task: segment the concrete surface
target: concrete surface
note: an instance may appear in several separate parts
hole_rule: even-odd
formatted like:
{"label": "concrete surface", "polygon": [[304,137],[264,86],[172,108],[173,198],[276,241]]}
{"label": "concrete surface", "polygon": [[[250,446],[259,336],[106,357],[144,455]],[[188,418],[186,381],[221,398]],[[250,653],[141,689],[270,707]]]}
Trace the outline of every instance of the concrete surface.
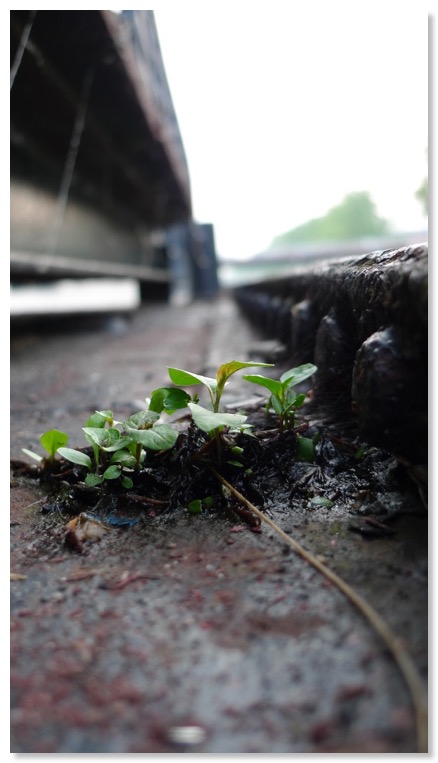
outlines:
{"label": "concrete surface", "polygon": [[[65,519],[58,512],[40,513],[46,497],[38,484],[14,475],[11,484],[11,591],[11,751],[15,753],[273,753],[416,753],[416,736],[411,698],[399,670],[378,637],[346,599],[315,570],[288,549],[268,528],[254,534],[248,526],[215,515],[191,516],[179,508],[160,517],[144,511],[139,526],[111,531],[79,555],[64,547]],[[138,409],[150,391],[167,382],[167,364],[207,374],[225,360],[253,358],[261,338],[225,294],[215,301],[182,307],[147,305],[130,319],[120,318],[54,327],[46,333],[29,326],[13,333],[11,371],[11,458],[21,459],[23,447],[39,450],[38,435],[54,426],[69,433],[71,446],[82,445],[81,427],[92,410],[111,408],[121,418]],[[342,575],[378,610],[405,643],[423,678],[427,673],[427,515],[409,486],[405,488],[416,506],[396,520],[394,536],[371,539],[347,531],[343,511],[314,513],[299,504],[276,506],[274,487],[268,509],[278,523]],[[229,399],[249,396],[237,380]]]}

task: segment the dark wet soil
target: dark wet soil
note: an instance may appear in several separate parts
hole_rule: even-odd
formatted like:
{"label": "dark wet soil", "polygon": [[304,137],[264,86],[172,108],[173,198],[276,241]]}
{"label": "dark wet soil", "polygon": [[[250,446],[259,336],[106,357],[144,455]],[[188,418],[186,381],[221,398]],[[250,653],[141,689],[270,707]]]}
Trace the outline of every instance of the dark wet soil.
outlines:
{"label": "dark wet soil", "polygon": [[[416,753],[416,736],[411,696],[393,659],[371,627],[334,586],[298,556],[267,526],[258,527],[235,503],[225,500],[206,463],[170,459],[158,457],[146,481],[135,486],[135,500],[83,490],[80,473],[42,481],[15,469],[12,480],[11,552],[12,586],[11,623],[11,752],[80,753],[182,752],[211,753]],[[265,436],[275,424],[260,411],[249,414],[261,438],[244,438],[245,465],[253,474],[244,476],[241,468],[221,465],[227,478],[282,528],[352,585],[381,615],[404,642],[423,678],[427,673],[427,513],[416,483],[392,455],[359,440],[353,419],[335,420],[308,402],[300,418],[306,436],[320,435],[313,462],[296,460],[296,438],[290,434]],[[225,298],[216,305],[216,321],[206,304],[188,308],[148,307],[128,323],[106,324],[84,334],[21,334],[12,341],[12,459],[22,460],[21,446],[38,450],[38,434],[54,425],[72,434],[72,446],[81,446],[80,428],[92,410],[110,408],[129,416],[150,390],[164,383],[167,363],[210,374],[216,364],[235,356],[244,361],[257,339]],[[66,544],[68,521],[85,512],[108,525],[99,540]],[[187,501],[212,494],[214,506],[190,515]],[[243,403],[248,396],[237,379],[224,404]],[[110,525],[113,516],[131,520],[133,524]]]}

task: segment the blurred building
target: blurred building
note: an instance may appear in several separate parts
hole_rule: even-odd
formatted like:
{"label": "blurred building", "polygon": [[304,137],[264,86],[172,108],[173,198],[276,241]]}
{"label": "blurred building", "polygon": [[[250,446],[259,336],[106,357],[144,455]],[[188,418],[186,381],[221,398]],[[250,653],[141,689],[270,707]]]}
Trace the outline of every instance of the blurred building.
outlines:
{"label": "blurred building", "polygon": [[[193,223],[188,167],[162,59],[153,11],[42,11],[11,10],[11,44],[10,161],[11,173],[11,282],[16,283],[37,279],[102,276],[135,278],[142,284],[142,294],[165,295],[182,286],[174,283],[186,262],[190,262],[190,296],[202,292],[195,250],[190,247],[197,226],[203,239],[202,227]],[[187,231],[189,246],[178,263],[167,245],[175,227]],[[208,247],[210,282],[215,284],[215,253]]]}

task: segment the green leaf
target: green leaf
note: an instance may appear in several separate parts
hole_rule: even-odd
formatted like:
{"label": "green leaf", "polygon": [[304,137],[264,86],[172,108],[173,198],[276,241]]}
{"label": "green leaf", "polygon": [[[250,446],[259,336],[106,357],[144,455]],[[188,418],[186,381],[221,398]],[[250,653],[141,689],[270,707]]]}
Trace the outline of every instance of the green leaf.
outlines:
{"label": "green leaf", "polygon": [[108,410],[96,411],[94,412],[103,418],[110,424],[113,422],[113,414],[112,410],[106,409]]}
{"label": "green leaf", "polygon": [[121,485],[127,489],[129,489],[133,487],[133,482],[131,478],[124,476],[121,477]]}
{"label": "green leaf", "polygon": [[25,448],[22,448],[22,452],[24,453],[33,459],[38,462],[42,462],[43,461],[43,457],[32,451]]}
{"label": "green leaf", "polygon": [[71,448],[60,447],[57,451],[61,457],[69,461],[86,467],[91,471],[92,465],[91,459],[87,454],[82,452]]}
{"label": "green leaf", "polygon": [[188,406],[192,413],[193,419],[198,428],[210,434],[219,428],[224,427],[231,427],[234,429],[240,429],[248,417],[241,414],[219,413],[206,409],[199,405],[194,403],[189,403]]}
{"label": "green leaf", "polygon": [[258,439],[252,430],[254,425],[243,423],[245,424],[241,424],[236,428],[231,427],[230,432],[238,432],[244,434],[242,435],[250,436],[256,439]]}
{"label": "green leaf", "polygon": [[245,368],[260,367],[272,367],[274,364],[269,364],[257,362],[242,362],[235,360],[233,360],[220,366],[219,367],[217,373],[217,382],[222,388],[229,377],[237,371]]}
{"label": "green leaf", "polygon": [[97,428],[105,428],[106,419],[100,412],[96,412],[91,414],[85,423],[84,427]]}
{"label": "green leaf", "polygon": [[168,373],[172,382],[178,386],[188,386],[204,384],[209,390],[212,397],[217,386],[217,380],[211,377],[207,377],[182,370],[176,368],[168,367]]}
{"label": "green leaf", "polygon": [[121,466],[119,465],[110,465],[105,471],[102,476],[107,480],[111,480],[119,478],[121,474]]}
{"label": "green leaf", "polygon": [[130,442],[130,438],[126,436],[122,438],[118,429],[114,428],[109,428],[107,429],[99,427],[84,427],[83,431],[88,442],[93,445],[97,445],[101,449],[107,452],[113,452],[125,448]]}
{"label": "green leaf", "polygon": [[227,463],[231,465],[235,466],[239,468],[244,468],[244,464],[236,460],[228,460]]}
{"label": "green leaf", "polygon": [[270,400],[271,405],[277,415],[281,416],[284,412],[284,407],[280,401],[276,396],[272,396]]}
{"label": "green leaf", "polygon": [[168,395],[163,401],[164,409],[166,413],[170,414],[177,410],[187,407],[188,402],[190,402],[192,398],[188,393],[181,389],[171,388]]}
{"label": "green leaf", "polygon": [[45,450],[48,452],[52,459],[59,447],[65,446],[69,438],[68,434],[65,433],[56,429],[53,429],[46,432],[40,437],[40,441]]}
{"label": "green leaf", "polygon": [[202,502],[200,499],[196,499],[192,501],[186,506],[189,512],[189,513],[196,514],[202,513],[203,508],[202,506]]}
{"label": "green leaf", "polygon": [[186,392],[184,390],[171,387],[162,387],[152,392],[151,398],[148,410],[160,413],[164,410],[168,415],[178,410],[187,407],[187,403],[191,400],[191,396]]}
{"label": "green leaf", "polygon": [[356,452],[354,456],[355,460],[359,460],[364,456],[366,452],[366,448],[365,446],[361,446]]}
{"label": "green leaf", "polygon": [[171,388],[162,387],[157,389],[152,392],[148,408],[149,411],[155,412],[159,414],[163,411],[164,405],[164,400],[167,396]]}
{"label": "green leaf", "polygon": [[288,381],[287,387],[295,386],[301,383],[312,375],[317,371],[317,366],[310,363],[307,363],[295,368],[290,369],[281,375],[280,380],[282,384]]}
{"label": "green leaf", "polygon": [[124,436],[114,440],[110,445],[106,446],[101,446],[102,450],[106,452],[116,452],[122,449],[125,449],[130,443],[131,445],[132,439],[128,436]]}
{"label": "green leaf", "polygon": [[282,386],[280,382],[278,381],[262,375],[244,375],[243,379],[252,383],[257,384],[266,388],[274,395],[278,395],[281,391]]}
{"label": "green leaf", "polygon": [[101,411],[96,411],[91,415],[87,421],[84,426],[87,427],[98,428],[104,428],[107,422],[111,428],[114,424],[113,412],[110,410],[103,410]]}
{"label": "green leaf", "polygon": [[92,473],[90,473],[86,475],[84,482],[87,487],[94,487],[103,483],[104,479],[105,478],[101,475],[96,474]]}
{"label": "green leaf", "polygon": [[297,395],[292,405],[296,408],[300,408],[304,403],[306,398],[306,394],[304,393],[300,393],[302,394]]}
{"label": "green leaf", "polygon": [[110,439],[109,430],[99,427],[83,427],[82,430],[84,432],[86,440],[91,444],[95,444],[101,447],[109,445],[114,441]]}
{"label": "green leaf", "polygon": [[159,415],[156,411],[150,410],[142,410],[132,415],[124,421],[124,427],[128,429],[146,430],[153,426],[154,423],[159,419]]}
{"label": "green leaf", "polygon": [[179,432],[166,424],[162,424],[146,430],[131,430],[129,434],[133,441],[142,445],[144,448],[156,451],[162,451],[171,449],[175,444],[178,438]]}
{"label": "green leaf", "polygon": [[136,459],[134,455],[130,451],[126,449],[122,449],[114,452],[110,460],[110,464],[120,464],[127,467],[134,468],[136,464]]}
{"label": "green leaf", "polygon": [[326,498],[317,496],[317,497],[312,498],[309,503],[312,506],[319,506],[330,507],[334,505],[334,502]]}
{"label": "green leaf", "polygon": [[194,514],[198,514],[202,512],[204,508],[211,508],[213,505],[213,500],[212,496],[208,496],[203,499],[196,499],[192,501],[188,504],[187,508],[189,512]]}
{"label": "green leaf", "polygon": [[304,404],[306,396],[305,394],[301,394],[296,396],[295,395],[292,390],[288,390],[286,397],[287,403],[285,409],[286,414],[291,411],[294,411],[299,408]]}
{"label": "green leaf", "polygon": [[302,461],[312,462],[314,458],[314,447],[313,440],[305,437],[299,436],[298,441],[297,460]]}

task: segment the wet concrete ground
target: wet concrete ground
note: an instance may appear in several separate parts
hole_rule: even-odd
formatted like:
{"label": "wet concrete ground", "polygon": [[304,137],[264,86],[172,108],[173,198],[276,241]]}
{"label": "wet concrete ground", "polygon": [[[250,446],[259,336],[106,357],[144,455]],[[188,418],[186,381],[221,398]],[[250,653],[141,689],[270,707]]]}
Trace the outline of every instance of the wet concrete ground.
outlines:
{"label": "wet concrete ground", "polygon": [[[417,751],[412,701],[400,672],[378,636],[338,590],[292,551],[266,526],[259,535],[244,525],[211,515],[191,516],[181,509],[159,518],[144,514],[136,527],[110,530],[99,542],[87,544],[81,556],[64,547],[65,518],[56,513],[41,515],[44,494],[38,484],[13,476],[11,491],[11,591],[11,752],[30,753],[412,753]],[[92,410],[111,408],[120,419],[139,409],[150,391],[168,382],[167,364],[209,375],[222,361],[248,359],[251,347],[260,340],[226,295],[216,301],[183,307],[146,305],[130,320],[115,318],[75,328],[65,325],[46,333],[28,327],[14,333],[11,344],[11,457],[22,458],[21,447],[39,450],[38,435],[53,426],[69,433],[71,447],[82,445],[81,428]],[[315,511],[276,506],[274,487],[269,509],[276,522],[342,576],[372,604],[404,642],[423,678],[427,672],[427,517],[421,502],[394,522],[395,535],[371,540],[347,530],[351,519],[338,510]],[[236,380],[229,398],[247,398],[249,392]],[[414,491],[407,487],[411,509]]]}

